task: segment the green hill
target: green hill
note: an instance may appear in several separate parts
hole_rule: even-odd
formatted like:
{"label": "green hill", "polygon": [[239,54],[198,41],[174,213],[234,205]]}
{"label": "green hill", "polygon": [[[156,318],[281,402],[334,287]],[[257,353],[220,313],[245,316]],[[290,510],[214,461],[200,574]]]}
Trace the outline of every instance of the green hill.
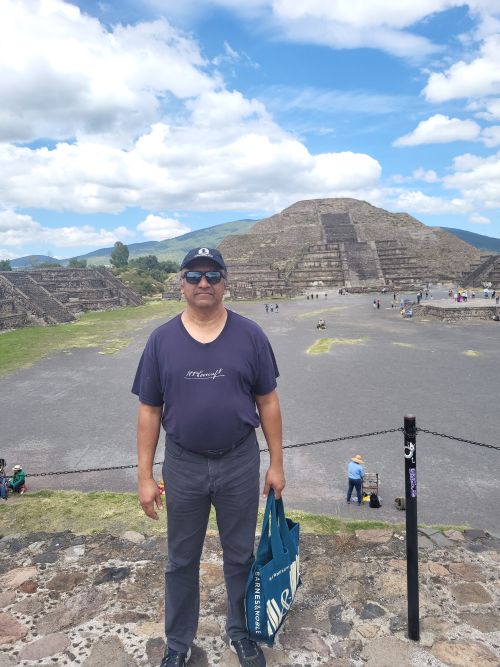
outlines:
{"label": "green hill", "polygon": [[443,230],[454,235],[473,246],[481,250],[500,253],[500,239],[495,237],[491,237],[455,228],[439,227]]}
{"label": "green hill", "polygon": [[[224,223],[191,232],[175,238],[156,242],[155,241],[132,244],[127,244],[129,251],[129,259],[147,255],[155,255],[160,261],[171,260],[179,262],[190,249],[197,246],[217,247],[227,235],[244,234],[255,224],[256,220],[250,220],[246,219]],[[109,264],[110,257],[113,247],[100,249],[84,255],[79,255],[78,259],[86,259],[89,265]]]}
{"label": "green hill", "polygon": [[12,269],[29,269],[37,266],[44,263],[56,263],[62,266],[66,260],[59,260],[49,256],[41,255],[29,255],[10,260],[10,262]]}

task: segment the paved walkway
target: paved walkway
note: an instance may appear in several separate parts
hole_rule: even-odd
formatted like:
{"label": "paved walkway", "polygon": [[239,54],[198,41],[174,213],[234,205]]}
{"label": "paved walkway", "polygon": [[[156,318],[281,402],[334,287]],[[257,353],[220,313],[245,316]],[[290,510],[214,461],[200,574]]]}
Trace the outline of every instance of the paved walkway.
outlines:
{"label": "paved walkway", "polygon": [[[303,585],[299,588],[295,603],[273,650],[265,649],[268,667],[362,667],[444,667],[491,667],[500,665],[500,536],[494,537],[473,529],[463,534],[429,531],[420,535],[420,596],[421,642],[410,642],[406,637],[405,537],[401,532],[362,530],[354,536],[303,536],[301,553]],[[145,538],[140,534],[77,536],[68,531],[57,534],[38,533],[7,536],[0,540],[0,583],[3,609],[0,613],[0,667],[29,666],[138,667],[159,665],[163,651],[163,577],[165,542],[162,538]],[[225,598],[220,549],[217,536],[208,535],[201,570],[201,618],[190,667],[236,667],[235,658],[222,639],[225,610]]]}

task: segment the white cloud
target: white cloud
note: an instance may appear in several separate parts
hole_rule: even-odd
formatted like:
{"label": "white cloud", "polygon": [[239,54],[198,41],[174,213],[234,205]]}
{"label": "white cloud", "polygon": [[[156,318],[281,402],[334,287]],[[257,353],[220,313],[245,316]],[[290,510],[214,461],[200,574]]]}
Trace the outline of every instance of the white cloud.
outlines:
{"label": "white cloud", "polygon": [[495,125],[484,129],[481,134],[481,138],[484,144],[488,147],[494,147],[500,145],[500,125]]}
{"label": "white cloud", "polygon": [[481,129],[479,125],[473,121],[469,120],[461,120],[457,118],[451,118],[441,114],[437,114],[424,121],[420,122],[413,132],[398,138],[393,145],[398,147],[413,146],[424,144],[447,143],[455,141],[473,141],[479,136]]}
{"label": "white cloud", "polygon": [[468,154],[456,157],[453,162],[454,172],[443,179],[445,187],[461,191],[462,196],[468,200],[471,206],[490,209],[500,208],[500,152],[485,158]]}
{"label": "white cloud", "polygon": [[159,241],[176,237],[187,233],[191,231],[191,229],[183,225],[176,219],[170,218],[166,218],[152,214],[149,214],[142,222],[137,225],[136,229],[143,233],[144,237],[149,240]]}
{"label": "white cloud", "polygon": [[465,200],[460,198],[446,199],[439,197],[430,196],[420,191],[407,191],[400,194],[395,204],[399,210],[408,211],[415,213],[426,214],[462,214],[470,210],[469,204]]}
{"label": "white cloud", "polygon": [[360,193],[377,186],[381,173],[380,163],[369,155],[353,152],[313,154],[297,139],[283,131],[272,119],[261,102],[246,99],[239,91],[207,92],[189,103],[190,117],[174,126],[156,122],[128,151],[119,147],[81,141],[75,144],[60,143],[54,149],[42,148],[36,149],[0,144],[0,200],[9,208],[39,208],[85,212],[121,212],[131,205],[157,211],[176,208],[192,210],[255,209],[273,210],[279,204],[286,205],[296,197],[339,196],[341,192]]}
{"label": "white cloud", "polygon": [[422,168],[417,168],[419,169],[414,170],[412,176],[413,180],[419,180],[423,181],[427,183],[435,183],[440,180],[437,174],[434,170],[426,170]]}
{"label": "white cloud", "polygon": [[469,216],[469,221],[473,224],[490,224],[491,222],[489,218],[485,216],[478,214],[473,214]]}
{"label": "white cloud", "polygon": [[427,100],[434,103],[448,101],[454,99],[494,95],[500,93],[500,33],[486,38],[481,47],[480,55],[470,62],[460,61],[452,65],[449,69],[442,73],[432,73],[423,92]]}
{"label": "white cloud", "polygon": [[1,248],[0,249],[0,260],[8,260],[16,258],[17,256],[16,254]]}
{"label": "white cloud", "polygon": [[76,137],[101,136],[125,144],[157,118],[169,94],[183,100],[216,87],[222,82],[203,71],[207,64],[194,40],[173,27],[165,20],[107,29],[98,20],[83,13],[75,6],[59,0],[2,0],[0,7],[0,96],[2,103],[0,114],[0,140],[29,142],[38,137],[61,139]]}
{"label": "white cloud", "polygon": [[80,247],[85,246],[90,247],[111,245],[118,240],[123,240],[130,233],[125,227],[121,226],[113,230],[97,229],[89,225],[80,226],[45,227],[28,215],[17,213],[11,210],[1,210],[0,215],[0,244],[10,247],[32,246],[39,244],[44,244],[63,248]]}

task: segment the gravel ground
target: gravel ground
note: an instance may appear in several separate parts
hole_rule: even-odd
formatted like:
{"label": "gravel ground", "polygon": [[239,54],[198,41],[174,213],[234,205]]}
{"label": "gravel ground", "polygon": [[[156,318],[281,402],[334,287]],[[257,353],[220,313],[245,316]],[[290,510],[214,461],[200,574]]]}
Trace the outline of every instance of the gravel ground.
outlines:
{"label": "gravel ground", "polygon": [[[401,319],[398,308],[391,309],[392,294],[380,295],[381,309],[372,308],[373,295],[338,295],[330,292],[327,299],[280,301],[279,312],[266,313],[263,303],[242,303],[229,306],[258,322],[266,331],[274,347],[280,370],[279,391],[283,411],[285,445],[401,427],[405,414],[415,414],[419,427],[498,445],[498,381],[500,324],[493,322],[454,324]],[[136,399],[129,391],[135,369],[147,336],[162,321],[156,321],[137,331],[132,344],[113,355],[103,355],[93,348],[57,354],[3,379],[0,388],[2,434],[0,455],[7,459],[8,467],[20,461],[29,473],[134,464]],[[404,495],[403,434],[397,433],[289,450],[286,457],[287,482],[286,501],[290,507],[353,518],[404,521],[404,514],[394,509],[394,497]],[[494,500],[498,495],[498,452],[420,433],[417,444],[419,522],[467,524],[498,531],[500,522]],[[135,490],[134,470],[29,478],[29,488]],[[366,470],[380,473],[381,510],[345,504],[345,468],[351,456],[360,452],[366,460]],[[335,343],[327,354],[309,355],[305,352],[320,336],[315,327],[318,317],[326,319],[327,329],[321,336],[351,341],[363,338],[356,344]],[[268,457],[263,453],[263,470]]]}

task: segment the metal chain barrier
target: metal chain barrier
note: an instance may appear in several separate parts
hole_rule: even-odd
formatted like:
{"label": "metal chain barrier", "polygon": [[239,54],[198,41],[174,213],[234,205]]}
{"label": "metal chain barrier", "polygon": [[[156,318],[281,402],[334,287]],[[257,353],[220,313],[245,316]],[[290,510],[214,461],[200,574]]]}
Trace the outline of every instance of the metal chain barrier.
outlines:
{"label": "metal chain barrier", "polygon": [[479,442],[445,434],[417,427],[417,432],[430,434],[439,437],[453,440],[477,446],[495,450],[500,451],[500,446],[493,445]]}
{"label": "metal chain barrier", "polygon": [[[338,442],[382,435],[404,431],[403,427],[382,430],[353,435],[343,436],[332,438],[283,446],[283,449],[293,449],[316,445]],[[26,476],[33,477],[40,477],[70,474],[76,474],[117,470],[121,470],[137,468],[137,464],[97,468],[93,468],[65,471],[58,471],[35,473],[30,473]],[[500,446],[483,443],[437,432],[421,428],[416,428],[417,432],[424,433],[431,435],[486,448],[500,451]],[[267,448],[259,449],[260,452],[268,452]],[[154,462],[154,466],[161,465],[163,462]]]}

